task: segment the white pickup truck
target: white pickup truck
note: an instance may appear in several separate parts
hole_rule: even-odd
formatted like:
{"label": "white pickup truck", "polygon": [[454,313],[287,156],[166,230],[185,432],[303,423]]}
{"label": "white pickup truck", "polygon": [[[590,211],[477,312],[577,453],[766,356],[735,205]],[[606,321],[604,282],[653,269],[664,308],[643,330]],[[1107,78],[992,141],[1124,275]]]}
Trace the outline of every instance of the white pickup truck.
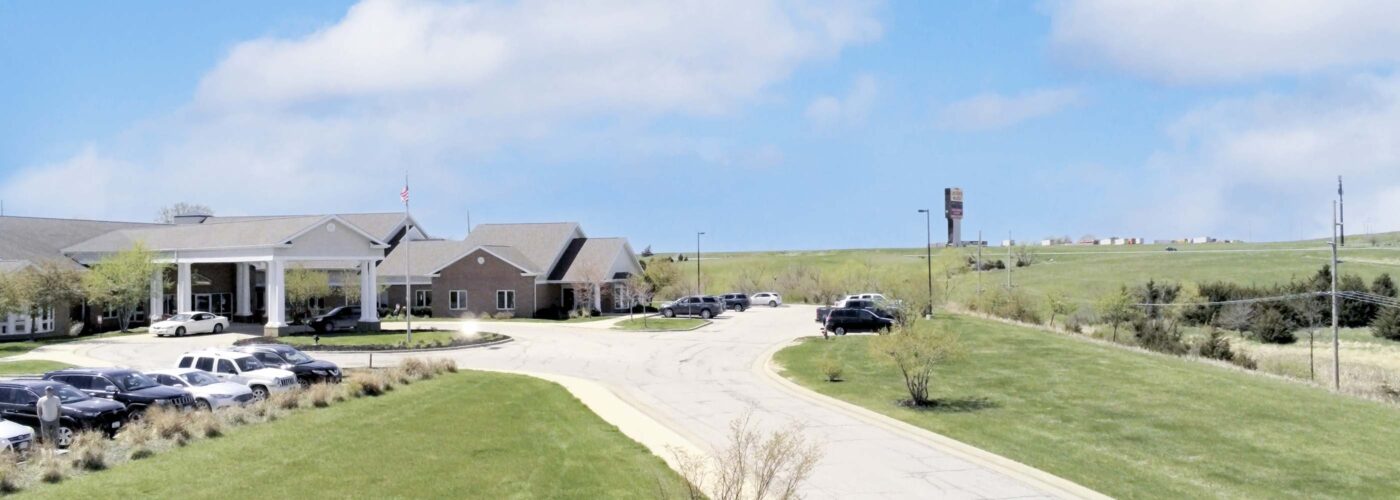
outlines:
{"label": "white pickup truck", "polygon": [[269,368],[251,354],[226,350],[206,350],[183,354],[178,364],[178,368],[192,368],[209,372],[222,381],[240,383],[251,389],[255,399],[262,400],[272,394],[289,390],[297,386],[295,373],[277,368]]}

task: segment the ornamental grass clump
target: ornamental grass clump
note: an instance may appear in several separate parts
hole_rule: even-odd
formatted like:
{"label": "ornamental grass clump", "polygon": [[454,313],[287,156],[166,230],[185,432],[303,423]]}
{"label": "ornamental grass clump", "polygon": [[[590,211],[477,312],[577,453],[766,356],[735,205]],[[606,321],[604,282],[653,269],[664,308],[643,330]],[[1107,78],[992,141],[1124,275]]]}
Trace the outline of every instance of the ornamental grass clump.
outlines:
{"label": "ornamental grass clump", "polygon": [[148,409],[144,413],[142,420],[147,421],[158,438],[171,441],[180,446],[186,445],[194,436],[190,426],[191,422],[191,417],[178,410],[157,407]]}
{"label": "ornamental grass clump", "polygon": [[269,397],[267,403],[276,409],[287,410],[294,410],[300,407],[301,401],[301,389],[294,389],[274,394]]}
{"label": "ornamental grass clump", "polygon": [[458,370],[457,363],[453,360],[446,358],[437,358],[431,362],[434,368],[439,374],[448,373],[456,373]]}
{"label": "ornamental grass clump", "polygon": [[108,465],[106,455],[111,443],[101,431],[89,430],[77,434],[73,439],[68,450],[68,455],[71,459],[72,468],[91,471],[98,471],[106,469]]}
{"label": "ornamental grass clump", "polygon": [[434,368],[430,363],[419,358],[407,358],[400,364],[399,369],[415,379],[420,380],[429,379],[436,375]]}
{"label": "ornamental grass clump", "polygon": [[343,383],[348,387],[352,389],[350,393],[359,396],[377,397],[388,391],[384,387],[382,378],[377,372],[365,371],[359,371],[351,374]]}
{"label": "ornamental grass clump", "polygon": [[48,455],[41,459],[38,466],[40,472],[39,475],[40,480],[46,483],[53,484],[63,481],[67,472],[62,460],[58,459],[56,455]]}
{"label": "ornamental grass clump", "polygon": [[330,406],[333,401],[340,397],[340,392],[336,387],[329,384],[322,383],[318,383],[312,385],[302,392],[306,399],[306,404],[316,408],[325,408]]}
{"label": "ornamental grass clump", "polygon": [[148,422],[144,421],[128,423],[116,437],[130,449],[128,457],[132,460],[140,460],[151,456],[155,453],[151,448],[151,443],[154,437],[154,431]]}
{"label": "ornamental grass clump", "polygon": [[224,424],[222,419],[211,412],[198,412],[191,415],[193,420],[193,428],[197,435],[206,438],[216,438],[224,435],[223,428]]}
{"label": "ornamental grass clump", "polygon": [[21,471],[17,455],[13,453],[0,453],[0,494],[10,494],[19,491],[18,479]]}

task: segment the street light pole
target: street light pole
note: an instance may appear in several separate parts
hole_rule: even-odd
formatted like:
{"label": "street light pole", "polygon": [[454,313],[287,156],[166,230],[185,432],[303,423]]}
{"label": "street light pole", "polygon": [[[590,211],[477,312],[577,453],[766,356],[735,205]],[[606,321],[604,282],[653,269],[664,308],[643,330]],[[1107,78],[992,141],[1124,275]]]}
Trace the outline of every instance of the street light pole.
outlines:
{"label": "street light pole", "polygon": [[919,209],[918,212],[926,215],[926,261],[928,272],[928,305],[926,309],[926,319],[931,319],[933,299],[932,270],[931,272],[931,211],[928,209]]}
{"label": "street light pole", "polygon": [[697,232],[696,239],[696,246],[697,250],[696,263],[697,289],[697,295],[703,295],[703,288],[701,284],[701,257],[700,236],[707,234],[704,232]]}

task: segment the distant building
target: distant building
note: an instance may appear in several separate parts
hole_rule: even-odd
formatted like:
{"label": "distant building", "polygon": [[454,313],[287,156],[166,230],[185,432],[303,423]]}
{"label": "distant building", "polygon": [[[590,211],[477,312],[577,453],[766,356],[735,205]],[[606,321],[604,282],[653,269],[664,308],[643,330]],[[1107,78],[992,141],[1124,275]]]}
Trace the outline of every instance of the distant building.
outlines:
{"label": "distant building", "polygon": [[1009,239],[1007,240],[1002,240],[1001,245],[1004,247],[1013,246],[1017,243],[1015,242],[1017,241]]}
{"label": "distant building", "polygon": [[1043,246],[1051,246],[1055,244],[1056,243],[1052,240],[1048,239],[1043,239],[1045,240],[1041,240],[1040,245]]}

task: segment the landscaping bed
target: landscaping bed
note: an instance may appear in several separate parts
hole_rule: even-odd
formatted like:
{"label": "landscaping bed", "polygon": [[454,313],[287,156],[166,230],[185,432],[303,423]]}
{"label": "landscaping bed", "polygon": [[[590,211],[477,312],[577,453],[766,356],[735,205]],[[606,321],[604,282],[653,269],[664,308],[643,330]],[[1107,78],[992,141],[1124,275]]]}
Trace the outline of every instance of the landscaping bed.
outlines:
{"label": "landscaping bed", "polygon": [[[340,498],[674,498],[684,489],[680,479],[657,457],[596,416],[558,385],[526,376],[478,372],[441,373],[431,380],[401,382],[405,369],[355,373],[333,391],[321,408],[306,390],[291,409],[281,398],[224,418],[245,418],[247,425],[224,425],[215,437],[206,437],[206,423],[190,423],[190,437],[158,438],[143,444],[157,452],[142,460],[111,460],[106,470],[79,473],[69,464],[59,484],[44,484],[35,477],[23,476],[21,497],[50,498],[228,498],[233,497]],[[141,425],[122,431],[103,456],[117,458],[131,452],[122,436]],[[392,390],[380,385],[373,398],[364,383],[375,378],[393,385]],[[60,462],[73,461],[80,452],[63,457]]]}
{"label": "landscaping bed", "polygon": [[[1379,498],[1400,491],[1400,461],[1393,459],[1400,446],[1400,411],[1394,406],[1333,394],[1325,390],[1192,360],[1128,350],[997,322],[956,316],[937,319],[958,334],[963,356],[936,369],[929,393],[939,404],[926,408],[911,408],[901,403],[908,398],[903,379],[893,366],[877,362],[869,351],[870,335],[809,340],[778,352],[774,359],[785,368],[785,376],[809,388],[1046,471],[1117,498],[1180,498],[1221,497],[1249,498],[1312,497]],[[827,367],[840,365],[842,382],[827,382]]]}
{"label": "landscaping bed", "polygon": [[264,343],[274,343],[292,345],[304,351],[389,351],[441,349],[463,347],[492,343],[510,339],[507,336],[489,332],[467,335],[455,331],[425,330],[420,331],[414,330],[412,343],[407,343],[405,331],[384,331],[360,333],[324,333],[319,335],[319,340],[315,334],[300,334],[277,337],[253,337],[236,341],[234,345],[244,345]]}
{"label": "landscaping bed", "polygon": [[645,318],[636,318],[620,321],[614,325],[612,329],[631,331],[689,331],[706,325],[711,322],[703,319],[685,318]]}

